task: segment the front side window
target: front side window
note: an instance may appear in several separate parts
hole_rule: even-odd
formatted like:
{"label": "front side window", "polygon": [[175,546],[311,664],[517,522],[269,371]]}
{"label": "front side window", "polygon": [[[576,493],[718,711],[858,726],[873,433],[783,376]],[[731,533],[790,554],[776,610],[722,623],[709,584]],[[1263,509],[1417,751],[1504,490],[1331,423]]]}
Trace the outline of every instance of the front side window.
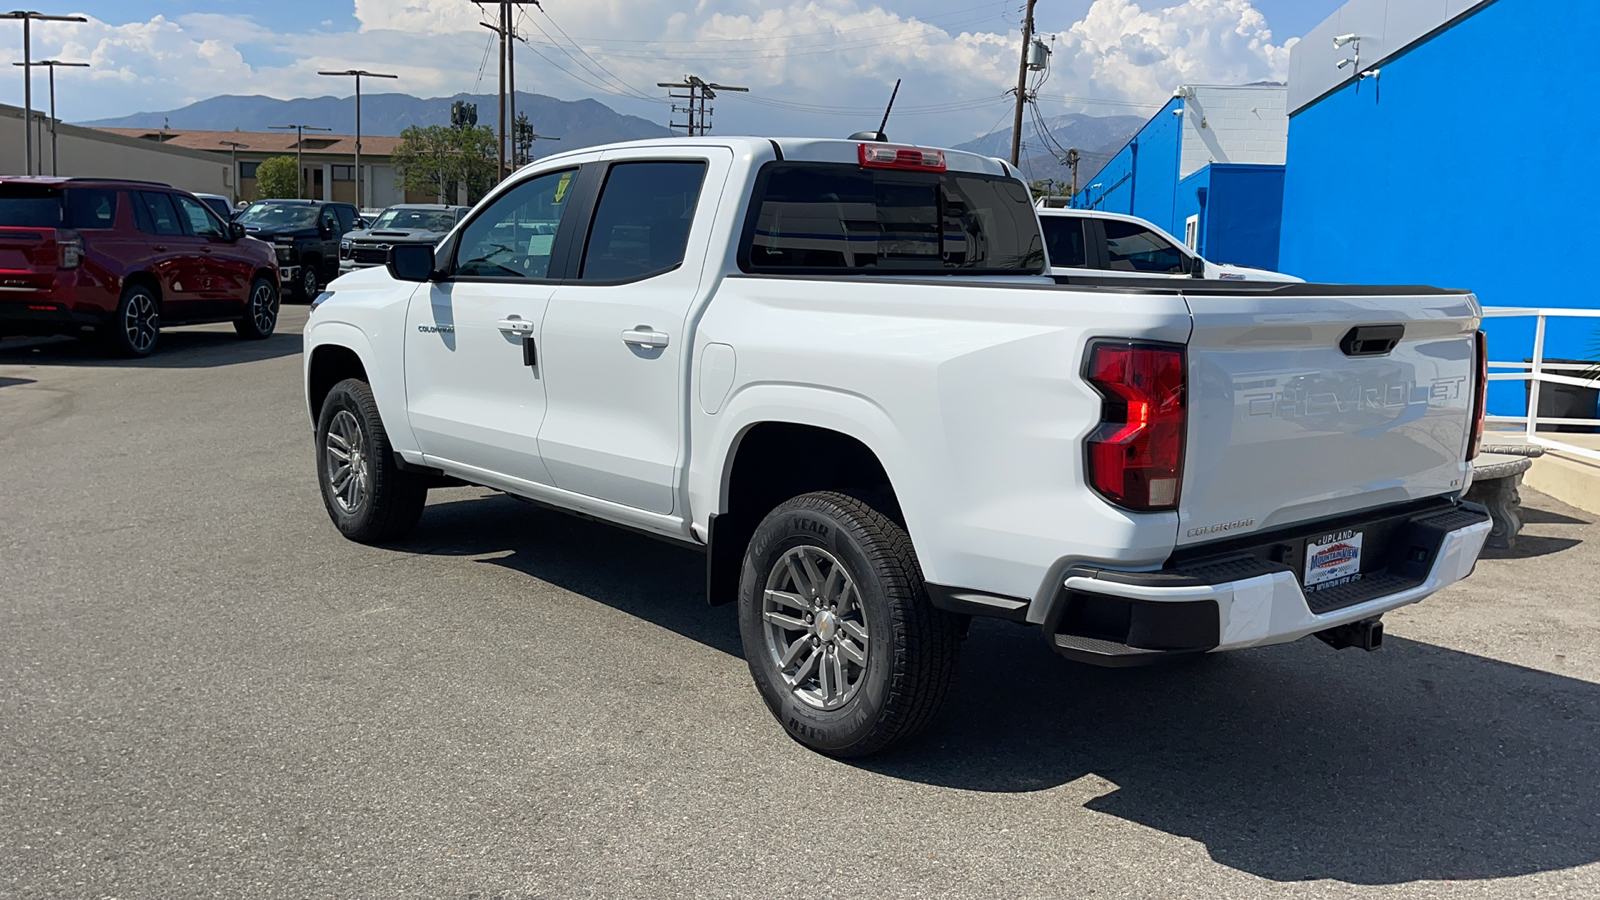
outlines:
{"label": "front side window", "polygon": [[500,278],[518,280],[547,278],[554,242],[577,169],[548,173],[523,181],[500,196],[462,229],[454,270],[455,276]]}
{"label": "front side window", "polygon": [[174,196],[189,226],[190,232],[198,236],[210,238],[221,238],[225,235],[220,225],[205,205],[194,199],[180,195]]}
{"label": "front side window", "polygon": [[1087,267],[1084,221],[1076,216],[1041,215],[1041,223],[1052,267]]}
{"label": "front side window", "polygon": [[579,276],[584,281],[617,281],[641,279],[669,271],[682,264],[690,228],[708,165],[703,161],[619,162],[610,168],[598,202]]}
{"label": "front side window", "polygon": [[354,208],[349,206],[340,205],[333,208],[338,222],[338,227],[335,231],[344,232],[352,230],[355,224],[356,216]]}
{"label": "front side window", "polygon": [[185,234],[177,213],[168,194],[162,192],[140,191],[137,196],[145,215],[141,217],[141,229],[153,234],[167,236],[176,236]]}
{"label": "front side window", "polygon": [[931,273],[938,272],[1036,274],[1043,269],[1044,245],[1026,187],[1013,179],[966,172],[926,172],[868,169],[846,163],[769,163],[758,182],[751,223],[741,250],[741,262],[749,271],[849,271],[882,274]]}
{"label": "front side window", "polygon": [[1106,268],[1111,270],[1161,274],[1184,274],[1187,270],[1187,259],[1181,251],[1149,229],[1130,222],[1106,218],[1103,222],[1106,238],[1107,260]]}

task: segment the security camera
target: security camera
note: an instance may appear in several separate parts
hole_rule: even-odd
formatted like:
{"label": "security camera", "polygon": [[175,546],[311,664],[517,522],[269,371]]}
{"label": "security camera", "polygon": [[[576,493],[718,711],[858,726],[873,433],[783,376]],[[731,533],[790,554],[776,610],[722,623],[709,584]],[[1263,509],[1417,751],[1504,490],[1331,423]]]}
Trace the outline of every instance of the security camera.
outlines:
{"label": "security camera", "polygon": [[1181,108],[1172,110],[1171,114],[1176,117],[1182,117],[1185,111]]}
{"label": "security camera", "polygon": [[1341,70],[1352,63],[1354,61],[1350,58],[1340,59],[1336,65],[1336,68]]}
{"label": "security camera", "polygon": [[1360,39],[1357,34],[1351,33],[1333,37],[1333,43],[1335,48],[1341,48],[1347,44]]}

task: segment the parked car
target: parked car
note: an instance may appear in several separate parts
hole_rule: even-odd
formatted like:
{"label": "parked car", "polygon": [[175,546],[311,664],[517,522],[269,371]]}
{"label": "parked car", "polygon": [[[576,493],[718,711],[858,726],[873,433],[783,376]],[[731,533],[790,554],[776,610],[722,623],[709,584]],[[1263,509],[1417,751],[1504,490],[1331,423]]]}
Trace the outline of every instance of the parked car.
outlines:
{"label": "parked car", "polygon": [[428,204],[401,204],[389,207],[379,214],[369,227],[349,232],[340,243],[340,272],[344,273],[371,266],[385,264],[390,246],[402,243],[422,243],[430,246],[437,245],[466,214],[471,207]]}
{"label": "parked car", "polygon": [[1304,282],[1298,277],[1261,269],[1207,261],[1190,250],[1180,241],[1151,222],[1133,216],[1094,210],[1041,206],[1038,210],[1055,274],[1085,274],[1161,278],[1195,277],[1220,280]]}
{"label": "parked car", "polygon": [[231,222],[236,212],[229,198],[220,195],[205,193],[196,193],[192,195],[199,199],[215,212],[222,221]]}
{"label": "parked car", "polygon": [[857,141],[703,137],[590,148],[537,160],[497,186],[438,247],[397,244],[386,267],[351,273],[317,301],[305,329],[304,386],[315,435],[319,489],[333,525],[352,541],[390,542],[416,527],[431,485],[467,481],[704,550],[710,603],[736,603],[745,656],[763,701],[790,736],[824,753],[854,757],[882,749],[927,724],[950,688],[968,616],[991,616],[1037,627],[1044,646],[1077,660],[1115,666],[1318,637],[1337,647],[1378,647],[1382,615],[1469,575],[1491,525],[1482,507],[1462,502],[1481,426],[1486,375],[1478,302],[1466,291],[1201,280],[1083,283],[1055,275],[1026,186],[1004,162],[967,153]]}
{"label": "parked car", "polygon": [[195,196],[160,183],[84,178],[0,177],[0,334],[79,334],[91,330],[116,354],[135,357],[147,356],[156,346],[163,326],[231,320],[240,336],[258,340],[272,335],[279,311],[279,279],[272,247],[246,236],[242,227],[221,220]]}
{"label": "parked car", "polygon": [[250,235],[271,243],[275,248],[282,279],[302,301],[309,302],[316,297],[322,287],[339,275],[339,245],[344,235],[353,230],[357,215],[356,206],[348,203],[314,200],[272,199],[256,201],[239,214],[236,220]]}

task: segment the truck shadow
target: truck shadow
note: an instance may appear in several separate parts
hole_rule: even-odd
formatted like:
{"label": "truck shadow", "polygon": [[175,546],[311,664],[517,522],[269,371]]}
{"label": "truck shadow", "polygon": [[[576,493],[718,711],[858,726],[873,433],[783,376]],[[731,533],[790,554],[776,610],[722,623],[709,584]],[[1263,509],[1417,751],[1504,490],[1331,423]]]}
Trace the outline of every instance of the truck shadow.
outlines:
{"label": "truck shadow", "polygon": [[0,345],[0,365],[153,368],[213,368],[289,356],[301,352],[303,342],[300,333],[278,333],[264,340],[255,341],[242,339],[226,326],[221,329],[211,326],[163,330],[157,347],[151,355],[143,359],[111,358],[93,338],[45,338],[29,340],[12,340]]}
{"label": "truck shadow", "polygon": [[[963,647],[956,689],[935,725],[901,749],[849,764],[888,777],[964,791],[998,793],[1064,790],[1089,809],[1202,843],[1217,863],[1276,881],[1329,879],[1360,884],[1503,878],[1600,862],[1600,685],[1392,636],[1381,653],[1337,652],[1313,640],[1150,669],[1110,670],[1078,665],[1051,654],[1032,628],[980,620]],[[507,554],[483,561],[510,567],[734,656],[742,654],[733,608],[704,606],[702,554],[495,496],[433,505],[406,551],[454,555]]]}

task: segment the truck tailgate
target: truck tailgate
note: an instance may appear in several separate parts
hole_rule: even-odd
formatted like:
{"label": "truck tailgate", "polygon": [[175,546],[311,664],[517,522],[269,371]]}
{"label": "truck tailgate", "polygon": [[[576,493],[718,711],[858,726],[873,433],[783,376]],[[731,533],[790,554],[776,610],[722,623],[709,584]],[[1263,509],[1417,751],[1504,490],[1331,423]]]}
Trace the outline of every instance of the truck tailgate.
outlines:
{"label": "truck tailgate", "polygon": [[1188,350],[1188,427],[1178,535],[1179,546],[1266,530],[1355,511],[1460,491],[1466,482],[1475,378],[1475,338],[1481,312],[1472,294],[1429,289],[1299,285],[1260,291],[1185,291],[1194,323]]}

